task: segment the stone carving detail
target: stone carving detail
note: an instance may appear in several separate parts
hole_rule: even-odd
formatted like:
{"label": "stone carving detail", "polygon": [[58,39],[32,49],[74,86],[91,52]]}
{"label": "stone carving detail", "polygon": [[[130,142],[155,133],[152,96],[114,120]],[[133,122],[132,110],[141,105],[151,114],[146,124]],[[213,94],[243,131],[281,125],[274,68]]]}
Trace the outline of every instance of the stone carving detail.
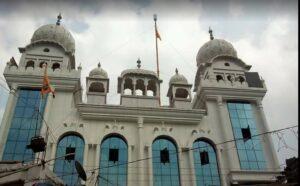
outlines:
{"label": "stone carving detail", "polygon": [[163,121],[161,126],[154,127],[153,131],[154,133],[159,132],[164,132],[171,133],[173,131],[173,127],[171,127],[165,126],[164,122]]}
{"label": "stone carving detail", "polygon": [[191,135],[194,136],[192,135],[202,134],[206,134],[204,133],[210,134],[211,130],[209,129],[204,130],[206,129],[194,129],[193,131],[192,129]]}
{"label": "stone carving detail", "polygon": [[109,130],[118,131],[123,130],[126,128],[124,126],[119,123],[118,124],[116,120],[115,119],[114,123],[106,124],[105,126],[105,130]]}

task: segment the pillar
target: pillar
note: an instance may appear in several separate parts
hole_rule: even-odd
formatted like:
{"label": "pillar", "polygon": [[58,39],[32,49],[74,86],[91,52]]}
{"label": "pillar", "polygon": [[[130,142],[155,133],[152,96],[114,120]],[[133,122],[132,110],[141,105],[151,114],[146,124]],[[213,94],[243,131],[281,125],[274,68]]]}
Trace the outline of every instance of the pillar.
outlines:
{"label": "pillar", "polygon": [[193,152],[194,152],[193,150],[189,150],[188,153],[189,157],[190,171],[191,175],[190,179],[191,179],[192,186],[196,186],[196,177],[195,173],[194,160]]}
{"label": "pillar", "polygon": [[[144,154],[143,150],[144,152],[143,135],[143,119],[144,118],[140,117],[138,119],[138,131],[139,139],[138,146],[139,144],[138,149],[138,159],[142,159],[144,158]],[[144,163],[143,161],[139,161],[138,165],[139,165],[138,169],[138,173],[139,185],[141,186],[147,184],[144,181]]]}
{"label": "pillar", "polygon": [[[269,167],[276,170],[280,170],[279,163],[278,159],[276,155],[277,154],[274,148],[273,142],[272,138],[270,134],[266,134],[265,137],[265,138],[267,142],[268,143],[264,146],[270,149],[267,151],[271,152],[272,160],[272,162],[268,162],[268,165],[272,165],[274,166]],[[270,131],[263,108],[262,104],[262,100],[261,99],[257,99],[256,101],[257,107],[258,112],[261,123],[260,127],[261,127],[263,131],[260,132],[262,133]]]}
{"label": "pillar", "polygon": [[2,122],[0,128],[0,138],[2,139],[2,143],[0,143],[0,159],[2,159],[4,149],[8,133],[11,122],[11,119],[14,113],[13,110],[17,100],[16,97],[16,92],[17,86],[14,84],[13,84],[9,93],[8,101],[7,102],[5,111],[2,118]]}

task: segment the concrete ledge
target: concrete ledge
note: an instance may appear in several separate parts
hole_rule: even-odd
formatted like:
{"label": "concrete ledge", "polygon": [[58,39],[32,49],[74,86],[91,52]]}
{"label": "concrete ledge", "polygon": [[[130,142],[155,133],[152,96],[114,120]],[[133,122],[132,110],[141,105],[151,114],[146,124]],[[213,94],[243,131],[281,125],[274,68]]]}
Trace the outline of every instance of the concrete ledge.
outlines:
{"label": "concrete ledge", "polygon": [[238,171],[232,171],[229,173],[229,177],[232,184],[242,184],[259,183],[272,183],[276,181],[276,177],[280,175],[280,171],[264,171],[246,170],[242,170]]}

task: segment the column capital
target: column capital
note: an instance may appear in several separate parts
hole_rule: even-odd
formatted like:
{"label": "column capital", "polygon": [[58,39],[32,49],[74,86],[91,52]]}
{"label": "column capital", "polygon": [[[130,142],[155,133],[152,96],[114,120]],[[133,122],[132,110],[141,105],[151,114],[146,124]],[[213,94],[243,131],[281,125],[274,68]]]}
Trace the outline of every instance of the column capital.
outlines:
{"label": "column capital", "polygon": [[262,100],[263,99],[256,99],[256,104],[259,109],[263,109]]}
{"label": "column capital", "polygon": [[223,106],[223,100],[222,96],[217,96],[216,99],[218,106]]}

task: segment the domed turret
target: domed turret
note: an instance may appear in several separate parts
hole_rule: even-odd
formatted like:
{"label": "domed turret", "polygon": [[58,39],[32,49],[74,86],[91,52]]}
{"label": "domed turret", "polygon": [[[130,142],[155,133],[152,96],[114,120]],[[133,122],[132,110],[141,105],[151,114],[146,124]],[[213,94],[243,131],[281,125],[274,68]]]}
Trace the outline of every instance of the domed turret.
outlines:
{"label": "domed turret", "polygon": [[104,69],[101,68],[101,64],[99,63],[98,62],[98,66],[92,70],[90,71],[89,75],[86,79],[87,91],[87,103],[92,104],[96,104],[101,105],[106,104],[106,98],[107,94],[109,91],[109,81],[107,73]]}
{"label": "domed turret", "polygon": [[61,25],[60,24],[61,15],[59,15],[58,18],[58,20],[56,24],[50,24],[44,25],[37,29],[34,33],[31,39],[31,44],[43,42],[52,42],[57,44],[64,48],[66,52],[69,52],[73,54],[75,51],[75,41],[73,37],[69,31],[64,27]]}
{"label": "domed turret", "polygon": [[169,97],[169,101],[170,107],[181,108],[190,108],[191,106],[190,102],[191,102],[191,90],[192,85],[188,83],[187,79],[182,75],[178,73],[178,69],[176,67],[175,73],[176,74],[172,76],[169,82],[169,87],[167,95]]}
{"label": "domed turret", "polygon": [[201,63],[206,63],[208,62],[215,57],[221,55],[225,55],[230,56],[237,57],[237,53],[232,44],[222,39],[214,39],[205,43],[199,50],[196,58],[197,64],[197,66],[200,66]]}
{"label": "domed turret", "polygon": [[212,31],[213,30],[209,29],[210,37],[210,41],[206,42],[199,50],[196,59],[198,68],[202,63],[208,63],[212,59],[215,57],[222,55],[228,56],[237,57],[237,53],[232,44],[222,39],[214,39],[213,34],[212,36]]}
{"label": "domed turret", "polygon": [[96,78],[100,78],[107,79],[108,77],[107,73],[103,68],[102,70],[101,65],[102,64],[98,63],[98,67],[93,69],[93,70],[90,71],[89,76],[89,77]]}
{"label": "domed turret", "polygon": [[149,70],[141,69],[141,61],[139,58],[137,61],[137,69],[129,69],[122,71],[121,75],[118,79],[118,93],[121,93],[121,105],[132,106],[137,106],[142,105],[145,107],[159,107],[159,96],[160,88],[159,84],[162,82],[154,71]]}

